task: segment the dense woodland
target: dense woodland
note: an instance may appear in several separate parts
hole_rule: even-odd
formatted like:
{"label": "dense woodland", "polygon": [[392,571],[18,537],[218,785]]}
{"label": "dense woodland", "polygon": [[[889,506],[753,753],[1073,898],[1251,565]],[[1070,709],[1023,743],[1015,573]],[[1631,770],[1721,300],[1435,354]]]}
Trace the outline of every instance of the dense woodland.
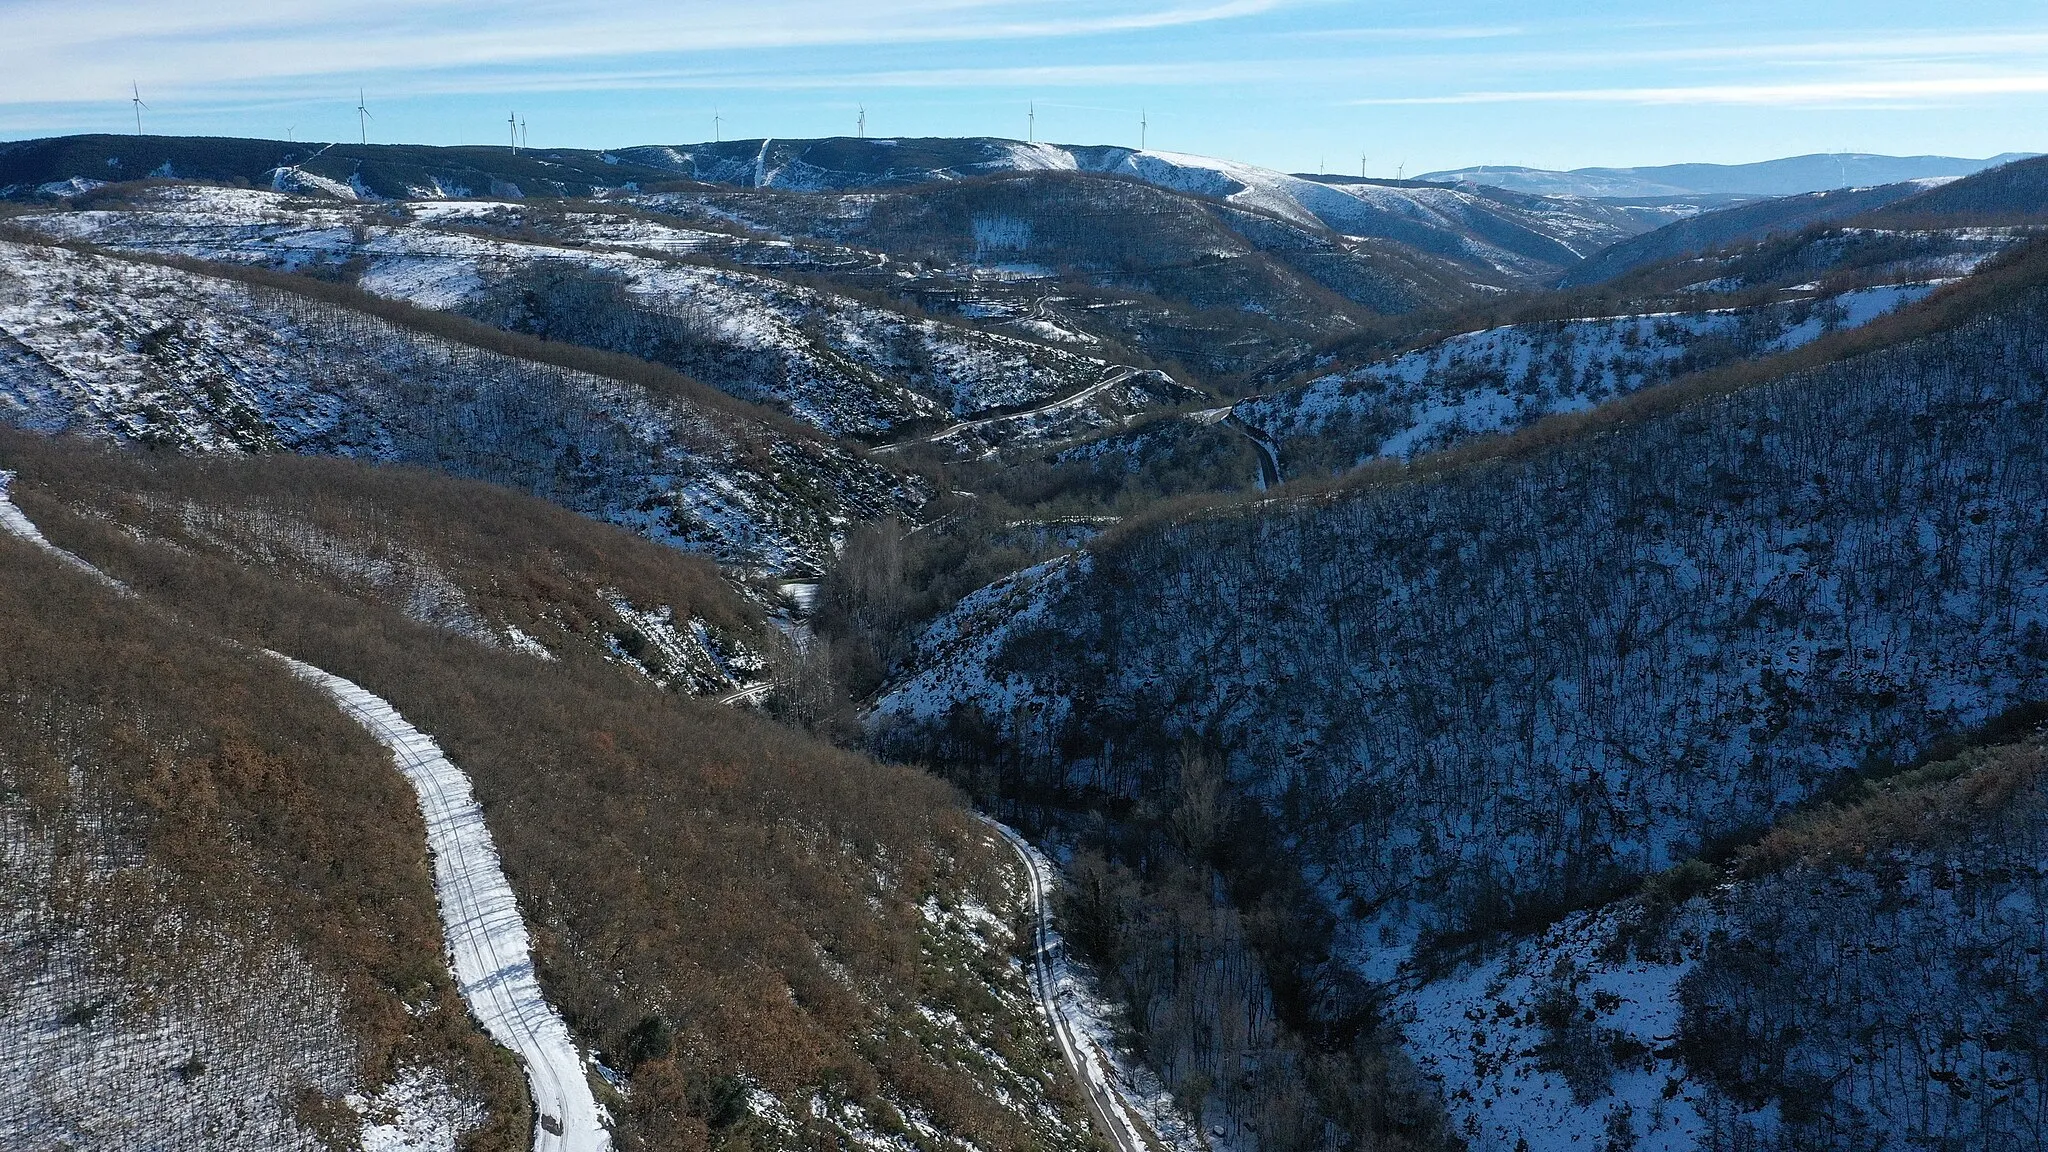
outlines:
{"label": "dense woodland", "polygon": [[[1254,859],[1283,843],[1339,922],[1324,954],[1388,976],[1405,957],[1441,964],[1466,943],[1625,891],[1638,879],[1756,832],[1802,800],[1859,772],[1910,761],[1933,744],[2048,692],[2048,558],[2040,549],[2048,301],[2022,293],[1954,330],[1764,384],[1669,405],[1667,414],[1465,465],[1362,477],[1354,488],[1126,527],[1050,579],[989,656],[964,669],[929,666],[891,713],[915,721],[888,736],[902,754],[1002,765],[990,788],[1086,807],[1121,796],[1140,806],[1165,804],[1184,741],[1205,741],[1228,766],[1232,794],[1271,823]],[[913,700],[960,700],[945,711]]]}
{"label": "dense woodland", "polygon": [[2048,1140],[2048,1027],[2039,1008],[2048,993],[2048,799],[2040,744],[1981,749],[1892,779],[1859,802],[1832,807],[1776,829],[1742,854],[1737,873],[1753,878],[1737,887],[1721,938],[1682,985],[1687,1057],[1740,1105],[1775,1104],[1782,1128],[1770,1132],[1726,1114],[1715,1116],[1710,1146],[1719,1149],[1778,1147],[1846,1149],[2035,1147]]}

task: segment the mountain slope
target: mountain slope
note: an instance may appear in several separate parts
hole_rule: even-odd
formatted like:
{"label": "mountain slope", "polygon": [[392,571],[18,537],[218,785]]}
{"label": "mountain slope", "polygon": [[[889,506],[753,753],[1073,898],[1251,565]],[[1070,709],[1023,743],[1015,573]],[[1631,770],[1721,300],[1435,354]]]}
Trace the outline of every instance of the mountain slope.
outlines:
{"label": "mountain slope", "polygon": [[1522,324],[1463,334],[1383,362],[1314,379],[1297,389],[1238,402],[1231,414],[1278,450],[1286,476],[1339,475],[1377,457],[1410,458],[1489,434],[1519,430],[1555,413],[1590,410],[1603,402],[1682,376],[1795,350],[1833,333],[1859,328],[1937,291],[1936,283],[1912,283],[1859,289],[1745,308],[1598,317]]}
{"label": "mountain slope", "polygon": [[1652,881],[1640,895],[1575,915],[1534,936],[1503,940],[1418,983],[1399,997],[1408,1038],[1469,1132],[1503,1147],[1597,1147],[1627,1132],[1639,1148],[1718,1149],[1772,1144],[1821,1149],[2030,1147],[2040,1141],[2041,1019],[2035,1005],[2048,980],[2038,941],[2048,903],[2048,825],[2039,742],[1979,749],[1926,766],[1794,817],[1717,869],[1697,860]]}
{"label": "mountain slope", "polygon": [[116,210],[31,214],[16,220],[42,234],[115,248],[348,276],[374,295],[464,314],[516,331],[654,360],[749,400],[773,404],[831,434],[880,438],[899,428],[1052,397],[1092,382],[1110,367],[1100,360],[1027,339],[948,325],[741,269],[705,265],[659,250],[661,229],[611,211],[555,212],[541,218],[551,235],[538,235],[517,207],[465,201],[429,205],[408,213],[311,202],[279,193],[171,187],[148,193]]}
{"label": "mountain slope", "polygon": [[[0,328],[8,335],[0,385],[11,423],[45,431],[72,430],[208,453],[287,450],[419,463],[515,485],[737,566],[775,571],[818,569],[842,523],[916,506],[917,488],[833,445],[746,413],[745,407],[671,376],[622,379],[561,367],[559,350],[494,340],[495,333],[427,323],[411,313],[391,313],[412,328],[372,314],[343,290],[279,280],[280,288],[54,247],[0,243]],[[598,371],[637,373],[631,364],[592,361]]]}
{"label": "mountain slope", "polygon": [[1476,183],[1541,195],[1605,197],[1685,196],[1708,195],[1790,196],[1819,191],[1929,179],[1953,179],[2024,158],[2029,154],[2007,153],[1981,160],[1934,156],[1898,157],[1853,153],[1827,153],[1736,165],[1684,164],[1629,168],[1586,168],[1563,172],[1508,166],[1483,166],[1429,173],[1417,179],[1459,183]]}
{"label": "mountain slope", "polygon": [[1925,193],[1925,184],[1904,183],[1872,187],[1809,193],[1705,213],[1617,243],[1568,270],[1558,283],[1565,288],[1603,283],[1643,266],[1760,239],[1776,233],[1793,233],[1814,225],[1834,223]]}
{"label": "mountain slope", "polygon": [[0,712],[0,838],[8,865],[0,870],[0,958],[11,993],[0,1006],[1,1141],[12,1147],[270,1147],[315,1150],[360,1133],[389,1140],[408,1128],[436,1147],[524,1148],[529,1125],[519,1077],[472,1025],[441,960],[420,817],[380,749],[311,691],[244,654],[233,653],[0,530],[0,672],[9,706]]}
{"label": "mountain slope", "polygon": [[1220,200],[1300,225],[1325,228],[1344,235],[1392,239],[1501,273],[1527,274],[1541,267],[1559,266],[1676,214],[1498,192],[1477,192],[1419,183],[1310,179],[1229,161],[1184,154],[1101,146],[1081,147],[994,140],[995,139],[751,141],[622,150],[621,155],[651,166],[668,165],[692,178],[747,187],[819,191],[898,186],[1020,172],[1069,171],[1123,177],[1172,191]]}
{"label": "mountain slope", "polygon": [[993,633],[942,624],[921,670],[878,707],[878,723],[906,726],[893,738],[925,755],[965,754],[975,722],[1031,747],[1071,749],[1060,773],[1117,771],[1142,781],[1183,737],[1220,741],[1237,788],[1269,810],[1336,907],[1350,910],[1358,965],[1389,976],[1421,939],[1457,936],[1664,866],[1716,839],[1756,825],[1860,765],[1898,758],[2047,691],[2048,567],[2035,525],[2040,363],[2047,345],[2037,292],[1952,332],[1505,461],[1133,530],[1037,580]]}
{"label": "mountain slope", "polygon": [[[536,977],[581,1047],[600,1056],[591,1081],[626,1147],[700,1149],[737,1143],[789,1150],[819,1139],[869,1144],[914,1135],[922,1147],[1003,1150],[1088,1148],[1092,1138],[1016,959],[1026,882],[1003,846],[932,779],[831,749],[766,720],[661,689],[613,642],[621,617],[595,613],[612,596],[670,620],[748,616],[703,564],[520,496],[428,473],[295,458],[193,460],[120,453],[11,434],[0,439],[19,503],[46,535],[139,591],[129,602],[175,614],[174,631],[227,665],[287,692],[312,693],[256,649],[273,648],[376,689],[468,774],[534,947]],[[422,613],[331,558],[387,555],[401,546],[461,594],[472,616],[540,638],[544,649],[471,632],[447,612]],[[379,796],[398,817],[412,810],[399,775],[372,751]],[[423,837],[415,821],[393,819],[409,843],[397,849],[424,881]],[[313,708],[345,748],[368,742],[330,704]],[[261,829],[276,815],[261,792],[238,798]],[[523,1113],[494,1106],[489,1118],[524,1133]],[[332,875],[350,876],[352,844],[318,837],[344,855]],[[296,911],[280,922],[288,932],[322,930]],[[294,729],[278,777],[304,753]],[[93,924],[126,929],[121,910],[109,907]],[[428,973],[447,970],[432,946],[419,955]],[[186,650],[136,662],[139,675]],[[141,1073],[124,1067],[105,1074],[113,1086]]]}
{"label": "mountain slope", "polygon": [[2010,164],[1953,183],[1927,190],[1916,197],[1890,205],[1887,211],[1874,213],[1871,223],[1926,227],[1933,223],[1950,226],[2036,224],[2048,210],[2048,159],[2031,159]]}

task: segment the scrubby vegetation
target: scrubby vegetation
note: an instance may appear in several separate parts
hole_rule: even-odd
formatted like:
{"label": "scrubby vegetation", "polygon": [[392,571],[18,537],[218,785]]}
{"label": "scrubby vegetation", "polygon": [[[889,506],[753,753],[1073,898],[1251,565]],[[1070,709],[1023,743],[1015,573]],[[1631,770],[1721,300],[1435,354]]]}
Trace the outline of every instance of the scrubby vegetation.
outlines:
{"label": "scrubby vegetation", "polygon": [[471,1026],[443,963],[421,827],[411,795],[380,749],[314,691],[131,598],[123,598],[10,538],[0,543],[0,825],[6,836],[0,921],[8,952],[7,1101],[0,1109],[0,1143],[42,1147],[53,1123],[89,1147],[154,1124],[152,1147],[217,1148],[222,1141],[313,1148],[322,1131],[361,1125],[342,1097],[378,1089],[406,1070],[428,1070],[490,1116],[465,1144],[473,1150],[523,1148],[527,1130],[525,1092],[516,1067]]}
{"label": "scrubby vegetation", "polygon": [[[2039,743],[1980,750],[1897,777],[1775,829],[1742,854],[1735,872],[1748,880],[1736,889],[1717,940],[1682,986],[1685,1057],[1736,1104],[1715,1112],[1706,1146],[1717,1150],[1784,1147],[1845,1149],[2034,1147],[2048,1140],[2048,1027],[2039,1008],[2048,993],[2048,802]],[[1768,1103],[1776,1127],[1761,1126],[1744,1113]]]}
{"label": "scrubby vegetation", "polygon": [[[699,564],[521,497],[433,476],[315,460],[159,461],[55,444],[8,452],[18,500],[56,542],[81,553],[196,629],[300,657],[372,688],[435,738],[470,775],[534,935],[542,982],[578,1034],[630,1078],[631,1093],[612,1105],[632,1148],[788,1147],[870,1130],[999,1150],[1082,1147],[1090,1142],[1063,1070],[1001,939],[956,912],[977,905],[1017,910],[1006,858],[937,780],[832,749],[758,717],[659,691],[576,637],[611,625],[595,612],[579,620],[593,585],[743,625],[747,615]],[[505,612],[561,638],[555,661],[479,641],[345,577],[249,554],[270,530],[253,514],[276,495],[353,550],[383,543],[418,554],[490,614]],[[919,1008],[951,1011],[958,1023],[934,1029]],[[402,841],[416,866],[421,841]],[[350,845],[392,843],[391,832]]]}

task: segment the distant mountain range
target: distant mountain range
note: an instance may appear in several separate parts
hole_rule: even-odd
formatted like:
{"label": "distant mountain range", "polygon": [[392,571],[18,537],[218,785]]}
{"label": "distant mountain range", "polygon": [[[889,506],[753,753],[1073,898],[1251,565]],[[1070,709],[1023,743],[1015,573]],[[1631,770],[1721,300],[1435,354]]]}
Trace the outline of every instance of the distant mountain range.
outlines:
{"label": "distant mountain range", "polygon": [[1593,168],[1559,171],[1511,166],[1481,166],[1427,173],[1418,179],[1434,182],[1479,184],[1539,195],[1611,198],[1723,195],[1784,196],[1832,189],[1873,186],[1916,180],[1957,178],[2033,155],[2026,153],[2006,153],[1985,159],[1932,156],[1898,157],[1855,153],[1806,155],[1756,163],[1732,165],[1692,163],[1649,167]]}

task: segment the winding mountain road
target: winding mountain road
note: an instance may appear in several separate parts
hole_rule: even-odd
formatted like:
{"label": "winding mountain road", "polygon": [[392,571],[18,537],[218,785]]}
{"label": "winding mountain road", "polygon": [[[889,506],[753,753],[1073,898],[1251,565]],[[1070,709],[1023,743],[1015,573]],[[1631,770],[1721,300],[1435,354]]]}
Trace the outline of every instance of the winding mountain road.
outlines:
{"label": "winding mountain road", "polygon": [[[535,1112],[534,1152],[607,1152],[611,1145],[578,1051],[561,1016],[545,999],[534,973],[529,936],[467,776],[444,756],[435,741],[409,724],[390,704],[350,681],[274,652],[267,652],[299,678],[320,688],[392,752],[396,764],[413,788],[424,820],[434,871],[433,880],[452,972],[464,1001],[494,1040],[516,1053],[525,1066]],[[0,470],[0,530],[129,595],[125,586],[82,558],[50,542],[8,496],[13,474]]]}
{"label": "winding mountain road", "polygon": [[1071,1021],[1059,995],[1061,959],[1065,945],[1053,928],[1049,894],[1055,878],[1051,862],[1016,831],[987,816],[979,817],[1011,846],[1023,863],[1028,878],[1034,918],[1034,935],[1032,951],[1034,992],[1051,1025],[1064,1056],[1084,1094],[1088,1109],[1100,1132],[1111,1141],[1117,1152],[1153,1152],[1154,1142],[1148,1139],[1144,1127],[1116,1087],[1106,1060]]}
{"label": "winding mountain road", "polygon": [[273,652],[298,677],[322,689],[390,751],[417,795],[433,860],[434,880],[452,972],[465,1003],[495,1041],[515,1052],[524,1064],[536,1113],[534,1152],[603,1152],[611,1146],[576,1047],[561,1016],[544,998],[535,976],[529,936],[467,776],[444,756],[435,741],[409,724],[390,704],[350,681]]}

